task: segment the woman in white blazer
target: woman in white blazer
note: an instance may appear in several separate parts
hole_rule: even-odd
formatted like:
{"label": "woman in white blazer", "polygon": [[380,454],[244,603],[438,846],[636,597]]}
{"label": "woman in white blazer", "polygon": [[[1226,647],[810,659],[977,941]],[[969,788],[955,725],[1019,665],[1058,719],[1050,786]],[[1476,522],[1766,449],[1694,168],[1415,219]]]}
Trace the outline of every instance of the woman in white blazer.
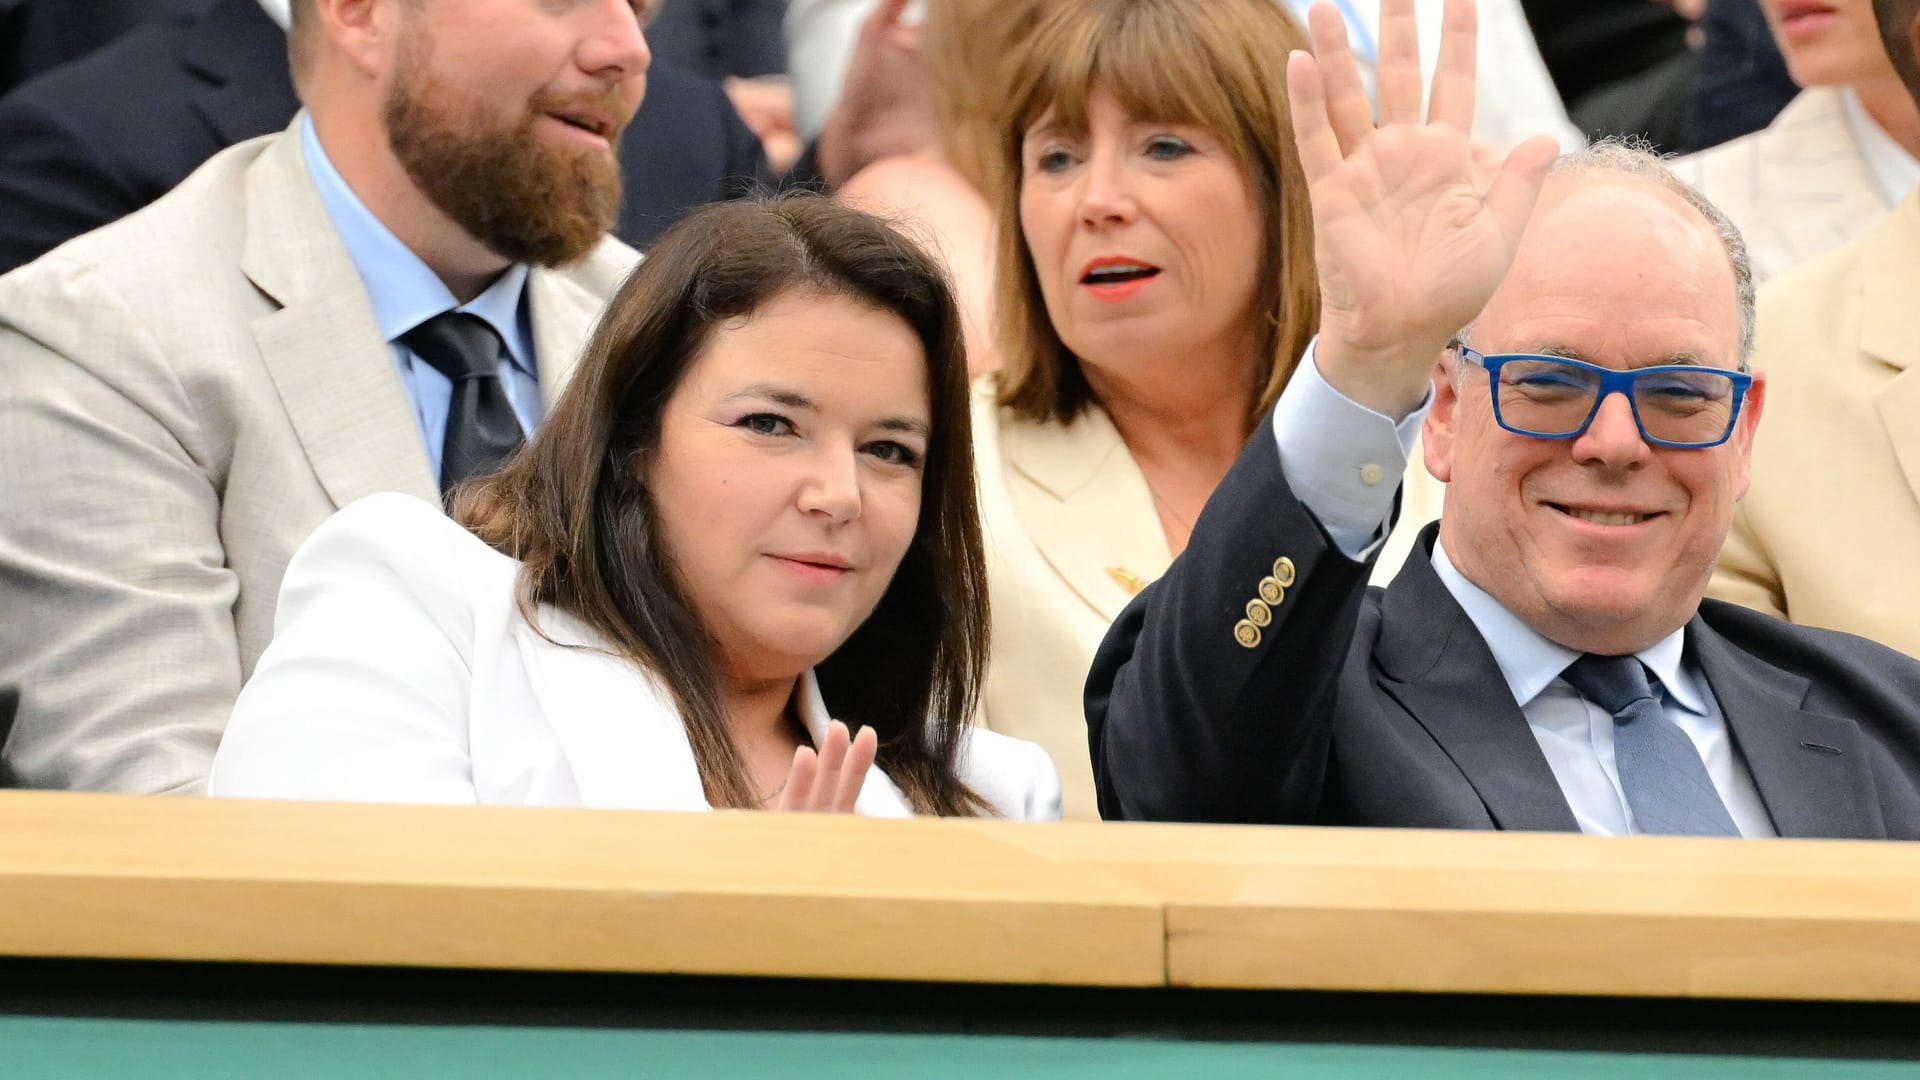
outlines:
{"label": "woman in white blazer", "polygon": [[1059,775],[1038,746],[972,727],[987,649],[985,567],[974,499],[965,366],[953,300],[936,264],[876,219],[814,197],[709,206],[670,232],[614,299],[572,381],[541,430],[502,472],[461,488],[451,520],[432,505],[398,494],[372,496],[337,513],[294,556],[283,583],[274,638],[238,701],[212,770],[212,794],[263,797],[686,809],[714,807],[1058,817]]}

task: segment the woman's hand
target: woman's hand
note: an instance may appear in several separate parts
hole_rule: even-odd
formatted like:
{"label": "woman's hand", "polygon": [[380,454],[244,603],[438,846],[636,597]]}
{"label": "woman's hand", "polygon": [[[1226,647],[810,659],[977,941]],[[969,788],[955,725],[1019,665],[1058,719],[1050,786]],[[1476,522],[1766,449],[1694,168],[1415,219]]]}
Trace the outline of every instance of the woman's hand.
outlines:
{"label": "woman's hand", "polygon": [[1405,416],[1424,399],[1435,358],[1458,330],[1477,316],[1512,263],[1516,247],[1557,146],[1548,136],[1531,139],[1512,150],[1483,193],[1476,179],[1471,130],[1474,104],[1476,17],[1471,0],[1447,0],[1442,38],[1424,123],[1414,0],[1382,0],[1377,126],[1339,13],[1330,3],[1315,3],[1308,16],[1316,55],[1298,52],[1289,58],[1287,80],[1296,139],[1310,190],[1323,310],[1315,360],[1323,377],[1341,393],[1390,417]]}
{"label": "woman's hand", "polygon": [[811,747],[802,746],[796,750],[787,780],[773,809],[783,811],[851,813],[877,751],[877,736],[871,727],[862,727],[857,736],[851,735],[846,725],[838,720],[831,722],[818,753]]}

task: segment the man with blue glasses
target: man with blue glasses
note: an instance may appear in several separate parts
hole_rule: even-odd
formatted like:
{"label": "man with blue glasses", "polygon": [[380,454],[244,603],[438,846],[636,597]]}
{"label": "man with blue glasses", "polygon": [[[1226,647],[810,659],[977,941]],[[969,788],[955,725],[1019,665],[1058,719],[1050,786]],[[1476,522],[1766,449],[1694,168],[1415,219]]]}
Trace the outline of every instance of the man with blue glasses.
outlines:
{"label": "man with blue glasses", "polygon": [[[1288,75],[1294,122],[1312,198],[1323,309],[1319,335],[1273,412],[1202,513],[1185,553],[1120,616],[1098,655],[1086,689],[1091,749],[1103,816],[1118,818],[1738,836],[1920,837],[1920,663],[1859,638],[1794,626],[1702,596],[1747,477],[1767,384],[1744,366],[1753,338],[1753,282],[1744,246],[1726,218],[1641,149],[1606,143],[1557,160],[1543,139],[1518,146],[1489,185],[1476,182],[1468,139],[1474,90],[1471,0],[1451,2],[1424,123],[1409,0],[1385,0],[1378,118],[1368,108],[1335,11],[1321,4],[1310,13],[1316,56],[1292,56]],[[1426,468],[1447,486],[1444,511],[1386,590],[1367,590],[1367,572],[1397,507],[1393,484],[1420,430]]]}

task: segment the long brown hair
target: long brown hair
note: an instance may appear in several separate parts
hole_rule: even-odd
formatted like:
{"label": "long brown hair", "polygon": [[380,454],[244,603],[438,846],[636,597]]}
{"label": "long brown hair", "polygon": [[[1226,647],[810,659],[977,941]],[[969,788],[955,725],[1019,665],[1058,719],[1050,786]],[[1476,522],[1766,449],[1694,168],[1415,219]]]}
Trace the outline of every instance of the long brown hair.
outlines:
{"label": "long brown hair", "polygon": [[1003,365],[999,378],[1000,402],[1025,420],[1068,423],[1095,401],[1079,362],[1060,339],[1047,314],[1031,254],[1020,226],[1021,156],[1025,131],[1051,109],[1063,130],[1086,130],[1087,103],[1096,83],[1108,90],[1129,115],[1143,120],[1194,125],[1221,137],[1236,158],[1261,214],[1262,252],[1255,306],[1259,334],[1249,414],[1242,419],[1249,429],[1280,394],[1318,324],[1319,306],[1310,206],[1293,136],[1283,71],[1290,51],[1310,49],[1306,36],[1274,0],[1059,0],[1010,63],[1008,96],[995,149],[1000,159],[991,196],[999,225],[995,303]]}
{"label": "long brown hair", "polygon": [[936,263],[878,219],[815,196],[708,205],[670,230],[613,298],[570,383],[541,429],[503,471],[461,489],[454,516],[484,540],[520,561],[520,612],[537,627],[537,605],[549,604],[585,622],[625,657],[659,677],[678,702],[708,799],[714,806],[748,808],[758,804],[722,709],[714,643],[691,604],[661,532],[645,466],[659,443],[664,405],[718,327],[796,289],[848,297],[903,319],[926,353],[932,424],[925,460],[920,515],[911,545],[871,616],[814,670],[836,717],[880,735],[877,761],[918,812],[949,815],[980,812],[986,804],[957,777],[956,762],[975,706],[987,655],[988,613],[983,549],[974,492],[965,366],[958,317],[948,284]]}

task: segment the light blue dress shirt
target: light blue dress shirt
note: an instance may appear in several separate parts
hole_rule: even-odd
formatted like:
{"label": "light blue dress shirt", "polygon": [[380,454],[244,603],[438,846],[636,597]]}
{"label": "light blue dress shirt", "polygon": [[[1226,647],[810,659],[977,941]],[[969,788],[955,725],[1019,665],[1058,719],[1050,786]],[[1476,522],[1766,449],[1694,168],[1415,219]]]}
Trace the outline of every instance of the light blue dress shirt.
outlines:
{"label": "light blue dress shirt", "polygon": [[[1585,834],[1622,835],[1636,831],[1615,764],[1612,714],[1581,697],[1560,675],[1580,654],[1543,637],[1459,572],[1436,541],[1432,559],[1437,575],[1484,639]],[[1319,375],[1311,345],[1273,411],[1273,429],[1284,474],[1295,493],[1349,558],[1362,559],[1385,538],[1393,508],[1394,486],[1362,481],[1364,463],[1378,464],[1392,475],[1402,475],[1432,397],[1399,422],[1342,396]],[[1684,628],[1636,654],[1659,681],[1664,711],[1692,741],[1742,836],[1777,836],[1746,767],[1732,745],[1723,716],[1703,676],[1685,657]]]}
{"label": "light blue dress shirt", "polygon": [[435,316],[457,309],[485,320],[505,341],[508,357],[501,365],[502,384],[524,431],[531,431],[543,411],[526,294],[528,268],[516,263],[468,304],[460,305],[442,280],[370,211],[339,174],[321,146],[310,117],[302,113],[300,124],[304,160],[324,205],[364,285],[382,336],[389,342],[397,372],[410,397],[434,477],[439,475],[452,389],[451,381],[398,341],[403,335]]}

